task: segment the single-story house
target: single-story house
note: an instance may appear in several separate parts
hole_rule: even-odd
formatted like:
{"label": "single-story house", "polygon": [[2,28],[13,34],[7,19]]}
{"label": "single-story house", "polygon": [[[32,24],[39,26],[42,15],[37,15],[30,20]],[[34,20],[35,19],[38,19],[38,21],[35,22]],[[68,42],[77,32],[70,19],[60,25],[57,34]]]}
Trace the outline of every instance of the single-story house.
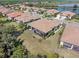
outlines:
{"label": "single-story house", "polygon": [[51,10],[47,10],[47,13],[55,14],[59,12],[60,11],[53,9],[49,9]]}
{"label": "single-story house", "polygon": [[64,46],[63,47],[75,50],[79,51],[79,23],[70,23],[66,24],[65,28],[60,40],[60,46]]}
{"label": "single-story house", "polygon": [[5,8],[4,6],[0,5],[0,9]]}
{"label": "single-story house", "polygon": [[13,11],[7,8],[4,8],[4,10],[2,10],[1,14],[2,12],[3,16],[7,16],[5,15],[12,12]]}
{"label": "single-story house", "polygon": [[59,14],[62,16],[64,16],[70,19],[74,16],[76,15],[76,13],[68,11],[63,11]]}
{"label": "single-story house", "polygon": [[40,19],[41,18],[37,15],[33,15],[29,13],[23,13],[22,15],[14,18],[18,23],[20,22],[27,23],[33,21]]}
{"label": "single-story house", "polygon": [[10,19],[14,19],[14,18],[22,15],[23,13],[19,11],[13,11],[15,12],[8,13],[6,16]]}
{"label": "single-story house", "polygon": [[0,13],[4,16],[9,13],[12,12],[10,9],[6,8],[7,7],[0,6]]}
{"label": "single-story house", "polygon": [[0,13],[6,8],[2,6],[1,6],[0,7]]}
{"label": "single-story house", "polygon": [[10,9],[3,6],[0,6],[0,12],[3,16],[7,16],[5,15],[12,12],[12,10],[10,10]]}
{"label": "single-story house", "polygon": [[46,11],[46,9],[42,8],[32,7],[30,8],[34,11],[32,12],[38,12],[39,10],[44,11]]}
{"label": "single-story house", "polygon": [[49,20],[45,19],[41,19],[36,21],[35,21],[28,24],[27,23],[27,27],[35,33],[39,34],[40,36],[44,36],[48,35],[49,32],[53,30],[53,31],[57,29],[58,29],[59,25],[60,27],[60,22],[56,20]]}

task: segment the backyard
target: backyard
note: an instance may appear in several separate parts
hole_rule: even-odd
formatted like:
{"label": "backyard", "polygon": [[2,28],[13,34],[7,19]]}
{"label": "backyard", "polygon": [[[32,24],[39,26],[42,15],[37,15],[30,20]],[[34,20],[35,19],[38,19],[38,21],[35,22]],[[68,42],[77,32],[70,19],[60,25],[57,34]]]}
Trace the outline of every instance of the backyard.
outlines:
{"label": "backyard", "polygon": [[[24,45],[25,45],[27,49],[31,51],[31,53],[36,54],[40,54],[38,53],[42,54],[46,53],[50,50],[47,50],[47,48],[50,49],[48,47],[44,46],[45,44],[41,42],[48,41],[49,40],[45,40],[40,37],[32,32],[28,30],[25,30],[27,31],[23,31],[25,32],[17,38],[20,39],[24,40]],[[49,41],[48,43],[50,43]],[[47,42],[45,42],[45,43],[46,43]],[[44,44],[44,45],[43,46],[43,44]]]}
{"label": "backyard", "polygon": [[[59,43],[60,33],[62,29],[55,34],[56,35],[51,35],[49,38],[45,39],[44,39],[38,35],[29,30],[24,31],[24,33],[20,35],[17,39],[25,40],[24,41],[23,45],[33,54],[37,54],[46,55],[48,56],[53,54],[51,53],[57,53],[61,56],[59,57],[67,57],[65,58],[70,57],[79,57],[79,53],[75,51],[62,48],[59,47]],[[52,56],[51,55],[51,57],[52,57]]]}
{"label": "backyard", "polygon": [[[55,48],[53,47],[57,47],[57,40],[53,40],[53,37],[51,37],[45,40],[41,38],[38,37],[40,36],[38,36],[32,32],[28,30],[25,30],[27,31],[23,31],[25,32],[17,38],[20,39],[24,40],[24,46],[30,51],[31,51],[32,54],[45,54],[52,53],[49,51],[52,51],[52,47]],[[58,37],[54,38],[57,39],[57,38]],[[50,45],[50,46],[49,47],[49,45]],[[50,49],[50,47],[51,47],[51,48]]]}

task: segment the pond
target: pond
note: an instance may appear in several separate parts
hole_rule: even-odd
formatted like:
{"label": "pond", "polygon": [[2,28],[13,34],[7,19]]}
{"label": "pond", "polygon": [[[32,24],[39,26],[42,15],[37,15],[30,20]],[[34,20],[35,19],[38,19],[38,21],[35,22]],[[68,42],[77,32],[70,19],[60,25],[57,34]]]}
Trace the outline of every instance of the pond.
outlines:
{"label": "pond", "polygon": [[[58,7],[54,9],[56,9],[60,11],[69,11],[74,12],[78,14],[79,14],[79,8],[79,4],[59,4],[57,5]],[[74,7],[76,5],[78,8],[72,8],[70,7]]]}

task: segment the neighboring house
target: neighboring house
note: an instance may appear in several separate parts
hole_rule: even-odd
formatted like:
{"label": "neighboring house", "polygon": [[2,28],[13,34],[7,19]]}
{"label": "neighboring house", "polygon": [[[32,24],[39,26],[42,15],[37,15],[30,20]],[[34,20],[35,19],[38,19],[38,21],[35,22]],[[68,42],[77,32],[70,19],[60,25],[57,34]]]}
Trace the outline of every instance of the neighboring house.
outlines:
{"label": "neighboring house", "polygon": [[2,16],[6,16],[6,14],[13,12],[9,9],[7,8],[3,8],[5,9],[1,11],[3,12],[0,12],[4,15]]}
{"label": "neighboring house", "polygon": [[60,40],[60,46],[64,46],[63,47],[75,50],[79,51],[79,23],[70,23],[66,24],[65,28]]}
{"label": "neighboring house", "polygon": [[73,18],[76,14],[76,13],[68,11],[63,11],[59,14],[61,17],[65,17],[69,19]]}
{"label": "neighboring house", "polygon": [[5,15],[12,12],[12,10],[10,10],[10,9],[3,6],[0,6],[0,12],[3,16],[7,16]]}
{"label": "neighboring house", "polygon": [[47,13],[51,14],[49,13],[54,14],[55,14],[59,12],[60,11],[53,9],[49,9],[51,10],[47,10]]}
{"label": "neighboring house", "polygon": [[31,7],[31,8],[33,11],[34,12],[42,11],[46,11],[47,10],[43,8]]}
{"label": "neighboring house", "polygon": [[4,6],[0,5],[0,9],[5,8]]}
{"label": "neighboring house", "polygon": [[42,19],[40,20],[39,20],[32,22],[28,24],[27,25],[28,28],[34,32],[40,35],[40,36],[44,36],[49,35],[47,34],[51,31],[56,31],[54,30],[58,29],[59,25],[60,27],[60,22],[56,20],[52,20]]}
{"label": "neighboring house", "polygon": [[6,8],[2,6],[1,6],[0,7],[0,13]]}
{"label": "neighboring house", "polygon": [[10,19],[14,19],[14,18],[22,15],[24,13],[17,11],[13,11],[15,12],[12,12],[8,14],[7,15],[8,18]]}
{"label": "neighboring house", "polygon": [[33,15],[29,13],[23,13],[22,15],[14,18],[18,23],[23,22],[23,23],[27,23],[33,21],[40,19],[40,17],[36,15]]}

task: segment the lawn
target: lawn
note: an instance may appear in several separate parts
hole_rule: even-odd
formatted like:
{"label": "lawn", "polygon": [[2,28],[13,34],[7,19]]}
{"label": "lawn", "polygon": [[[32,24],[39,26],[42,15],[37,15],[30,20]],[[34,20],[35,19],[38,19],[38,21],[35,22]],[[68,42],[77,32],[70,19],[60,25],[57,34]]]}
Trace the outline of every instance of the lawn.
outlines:
{"label": "lawn", "polygon": [[72,19],[72,21],[77,22],[79,22],[79,19]]}
{"label": "lawn", "polygon": [[5,17],[0,17],[0,22],[7,22],[7,19],[9,18]]}
{"label": "lawn", "polygon": [[25,43],[23,43],[26,48],[30,51],[31,51],[32,54],[46,54],[46,55],[54,53],[55,48],[59,47],[58,46],[58,40],[60,36],[59,37],[59,33],[58,33],[53,36],[48,37],[50,38],[44,39],[38,35],[37,35],[31,31],[29,30],[25,30],[27,31],[23,31],[25,32],[17,38],[25,41],[23,42]]}
{"label": "lawn", "polygon": [[69,20],[66,21],[69,22],[79,22],[79,19],[74,19],[76,18]]}

